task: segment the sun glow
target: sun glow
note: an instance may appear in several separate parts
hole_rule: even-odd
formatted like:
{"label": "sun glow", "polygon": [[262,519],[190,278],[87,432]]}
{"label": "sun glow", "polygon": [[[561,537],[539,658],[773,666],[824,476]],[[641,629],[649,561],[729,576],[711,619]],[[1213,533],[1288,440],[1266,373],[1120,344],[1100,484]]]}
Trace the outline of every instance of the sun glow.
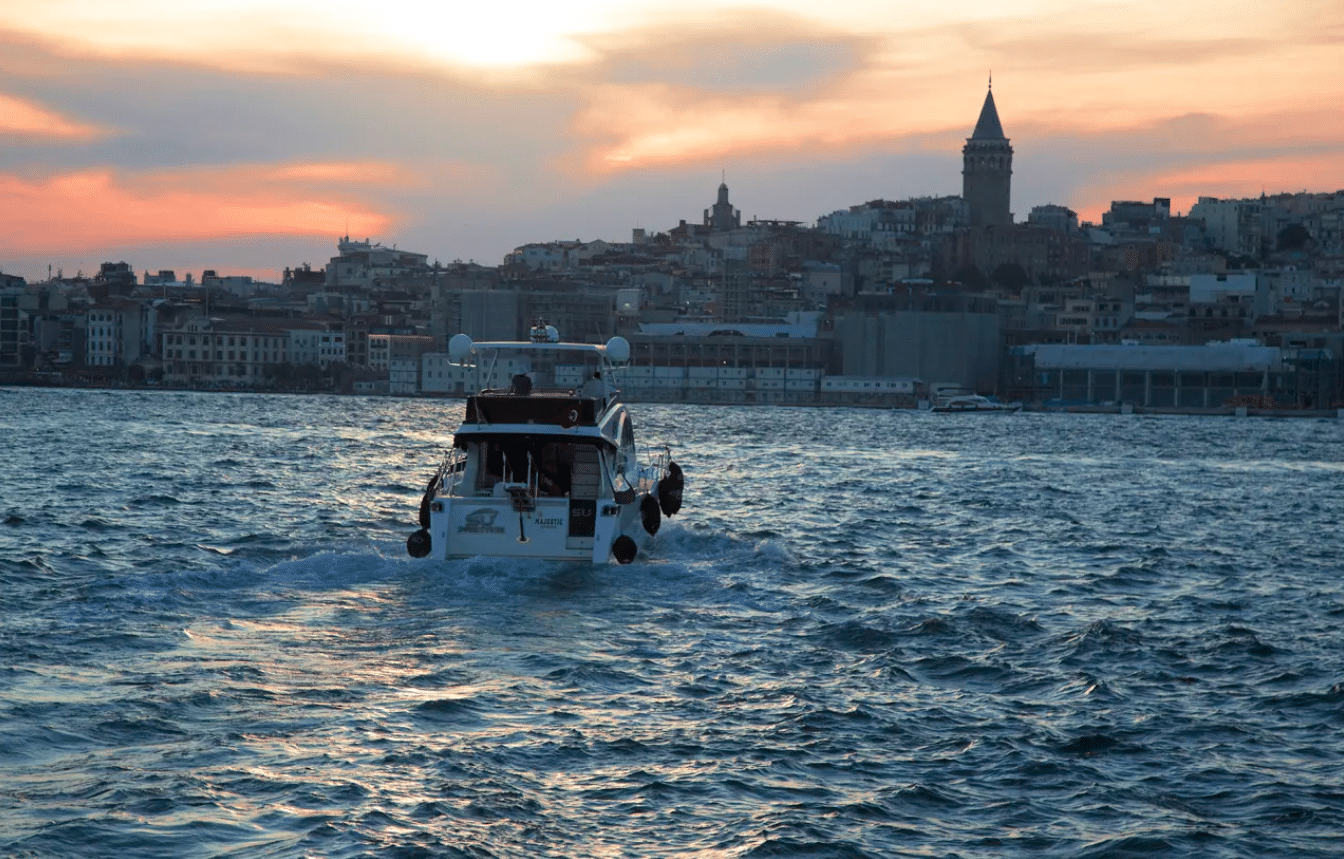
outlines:
{"label": "sun glow", "polygon": [[26,33],[99,54],[164,56],[218,66],[270,68],[278,65],[299,67],[299,57],[331,63],[351,59],[483,68],[496,68],[576,62],[591,56],[578,37],[632,21],[632,5],[611,0],[581,0],[577,2],[513,2],[473,5],[403,0],[385,0],[380,4],[342,0],[133,0],[113,5],[97,0],[45,0],[0,11],[0,29]]}

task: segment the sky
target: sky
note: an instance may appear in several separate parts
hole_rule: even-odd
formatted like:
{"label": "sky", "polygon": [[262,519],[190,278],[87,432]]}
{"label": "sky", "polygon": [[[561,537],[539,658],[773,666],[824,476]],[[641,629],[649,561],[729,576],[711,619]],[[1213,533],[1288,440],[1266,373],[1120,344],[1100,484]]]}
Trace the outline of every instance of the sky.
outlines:
{"label": "sky", "polygon": [[1265,4],[1202,0],[782,0],[676,3],[624,0],[464,3],[452,0],[7,0],[0,5],[0,271],[39,281],[54,272],[94,274],[103,261],[127,261],[136,271],[246,274],[276,282],[286,266],[324,266],[342,235],[395,245],[445,263],[459,259],[495,265],[518,244],[561,239],[628,241],[633,227],[658,231],[701,218],[723,180],[743,216],[806,222],[869,199],[960,194],[961,147],[975,124],[991,76],[999,116],[1015,150],[1011,206],[1019,221],[1036,205],[1060,203],[1095,221],[1114,199],[1168,198],[1183,213],[1200,197],[1344,189],[1344,2],[1311,0]]}

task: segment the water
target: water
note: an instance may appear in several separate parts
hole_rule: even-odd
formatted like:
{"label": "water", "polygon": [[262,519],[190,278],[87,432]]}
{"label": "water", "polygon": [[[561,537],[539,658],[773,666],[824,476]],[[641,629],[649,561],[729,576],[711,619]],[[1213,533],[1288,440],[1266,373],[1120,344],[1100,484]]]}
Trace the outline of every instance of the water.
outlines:
{"label": "water", "polygon": [[636,406],[642,442],[672,442],[689,478],[684,513],[665,523],[648,558],[630,567],[411,561],[402,549],[457,403],[253,395],[0,389],[0,855],[22,857],[627,857],[1338,856],[1344,823],[1344,539],[1340,535],[1344,427],[1333,421],[1089,415],[940,416],[888,411]]}

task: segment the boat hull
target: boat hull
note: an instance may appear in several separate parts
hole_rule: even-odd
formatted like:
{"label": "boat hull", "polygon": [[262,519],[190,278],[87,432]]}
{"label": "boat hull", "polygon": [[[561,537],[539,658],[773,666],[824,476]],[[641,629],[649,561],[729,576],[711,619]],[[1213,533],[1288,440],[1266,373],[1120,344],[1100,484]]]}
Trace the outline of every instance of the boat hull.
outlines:
{"label": "boat hull", "polygon": [[574,500],[563,498],[536,498],[532,510],[520,510],[509,497],[448,497],[438,498],[430,504],[430,557],[443,560],[485,556],[526,558],[545,560],[605,563],[613,558],[613,548],[622,536],[630,538],[637,552],[642,549],[650,536],[641,519],[639,502],[620,504],[610,499]]}
{"label": "boat hull", "polygon": [[929,410],[934,413],[947,414],[982,414],[1013,413],[1019,411],[1021,407],[1014,405],[998,405],[996,406],[964,407],[934,407]]}

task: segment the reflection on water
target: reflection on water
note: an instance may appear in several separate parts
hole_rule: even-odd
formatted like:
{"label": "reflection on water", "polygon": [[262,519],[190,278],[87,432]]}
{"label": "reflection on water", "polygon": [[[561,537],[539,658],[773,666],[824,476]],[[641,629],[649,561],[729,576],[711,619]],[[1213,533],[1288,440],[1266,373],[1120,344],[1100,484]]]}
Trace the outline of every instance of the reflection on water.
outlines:
{"label": "reflection on water", "polygon": [[1336,761],[1344,659],[1337,477],[1344,459],[1338,422],[1092,415],[937,416],[907,412],[636,406],[644,443],[671,443],[688,476],[687,508],[659,532],[649,559],[622,568],[479,558],[445,564],[407,559],[402,545],[461,404],[410,400],[4,389],[0,403],[0,853],[22,856],[767,856],[1021,855],[1332,856],[1344,815]]}

